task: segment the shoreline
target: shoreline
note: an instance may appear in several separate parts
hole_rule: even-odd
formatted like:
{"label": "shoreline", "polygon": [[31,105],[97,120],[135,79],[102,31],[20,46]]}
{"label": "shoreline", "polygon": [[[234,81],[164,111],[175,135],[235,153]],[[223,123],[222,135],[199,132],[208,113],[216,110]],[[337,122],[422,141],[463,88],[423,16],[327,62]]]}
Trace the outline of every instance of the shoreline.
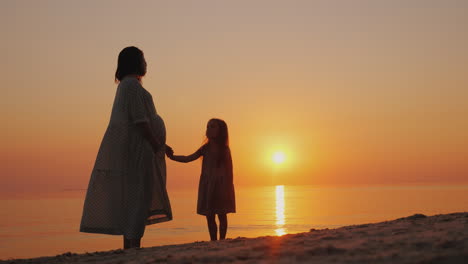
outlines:
{"label": "shoreline", "polygon": [[0,260],[0,263],[18,264],[27,263],[120,263],[124,264],[137,263],[277,263],[307,263],[311,262],[328,263],[466,263],[468,259],[468,212],[427,216],[418,214],[389,221],[357,225],[346,226],[334,229],[312,229],[308,232],[278,236],[266,236],[254,238],[247,238],[241,237],[213,242],[199,242],[125,250],[120,249],[98,252],[79,254],[68,252],[61,255],[26,259],[14,259]]}

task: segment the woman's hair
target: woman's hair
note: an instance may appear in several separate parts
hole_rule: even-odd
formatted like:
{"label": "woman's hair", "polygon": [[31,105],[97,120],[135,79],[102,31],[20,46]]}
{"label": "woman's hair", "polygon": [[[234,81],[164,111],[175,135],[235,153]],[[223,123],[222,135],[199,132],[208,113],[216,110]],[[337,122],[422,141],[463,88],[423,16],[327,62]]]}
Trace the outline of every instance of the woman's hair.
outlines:
{"label": "woman's hair", "polygon": [[131,46],[125,48],[119,53],[117,69],[115,73],[115,82],[121,81],[125,76],[131,74],[135,74],[139,76],[144,76],[146,73],[146,62],[144,58],[144,55],[142,51],[136,47]]}
{"label": "woman's hair", "polygon": [[218,145],[220,149],[219,148],[219,153],[222,153],[221,154],[217,159],[217,163],[218,167],[221,163],[221,162],[226,161],[227,156],[227,152],[229,149],[229,141],[228,130],[227,125],[225,121],[217,118],[213,118],[208,121],[209,122],[216,122],[218,126],[219,130],[218,131],[218,136],[214,139],[211,140],[208,138],[205,139],[205,143],[203,147],[207,147],[205,146],[212,141]]}

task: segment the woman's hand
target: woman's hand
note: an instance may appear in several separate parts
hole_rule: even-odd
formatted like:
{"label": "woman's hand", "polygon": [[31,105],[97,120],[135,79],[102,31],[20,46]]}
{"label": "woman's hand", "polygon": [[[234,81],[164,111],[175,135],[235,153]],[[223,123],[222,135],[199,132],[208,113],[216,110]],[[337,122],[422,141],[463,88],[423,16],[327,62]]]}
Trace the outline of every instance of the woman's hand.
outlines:
{"label": "woman's hand", "polygon": [[174,154],[174,152],[172,148],[170,146],[166,145],[165,151],[166,155],[170,158],[172,158]]}

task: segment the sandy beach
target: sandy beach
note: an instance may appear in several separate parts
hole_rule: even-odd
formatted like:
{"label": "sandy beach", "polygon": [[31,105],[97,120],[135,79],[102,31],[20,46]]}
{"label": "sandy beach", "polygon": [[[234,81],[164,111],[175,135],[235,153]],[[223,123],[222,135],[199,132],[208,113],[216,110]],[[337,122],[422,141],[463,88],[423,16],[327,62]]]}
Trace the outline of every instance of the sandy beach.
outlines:
{"label": "sandy beach", "polygon": [[468,212],[429,216],[418,214],[394,220],[377,223],[348,226],[335,229],[312,229],[308,232],[296,234],[290,234],[279,237],[271,236],[252,238],[245,238],[241,237],[214,242],[199,242],[177,245],[163,246],[126,250],[114,250],[81,254],[76,254],[70,252],[51,257],[43,257],[31,259],[17,259],[0,261],[0,263],[118,263],[126,264],[135,263],[429,263],[468,263]]}

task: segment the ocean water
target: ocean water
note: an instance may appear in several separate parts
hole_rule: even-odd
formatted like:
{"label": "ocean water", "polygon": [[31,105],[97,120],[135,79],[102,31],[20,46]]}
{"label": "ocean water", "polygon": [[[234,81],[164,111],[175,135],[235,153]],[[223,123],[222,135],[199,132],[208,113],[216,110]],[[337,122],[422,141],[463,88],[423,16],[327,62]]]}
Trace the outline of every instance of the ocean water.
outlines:
{"label": "ocean water", "polygon": [[[347,225],[369,223],[390,220],[418,213],[429,215],[468,211],[468,185],[456,186],[404,186],[354,187],[284,186],[244,187],[236,187],[237,213],[228,215],[229,228],[227,238],[267,236],[275,236],[290,233],[306,232],[313,228],[333,228]],[[80,233],[79,229],[85,190],[70,190],[52,193],[23,195],[19,197],[3,197],[0,201],[0,259],[19,258],[26,258],[55,255],[67,252],[81,253],[115,249],[122,247],[122,237],[105,235]],[[142,242],[143,247],[205,241],[209,240],[205,217],[196,214],[197,190],[168,190],[175,219],[169,222],[147,226]]]}

